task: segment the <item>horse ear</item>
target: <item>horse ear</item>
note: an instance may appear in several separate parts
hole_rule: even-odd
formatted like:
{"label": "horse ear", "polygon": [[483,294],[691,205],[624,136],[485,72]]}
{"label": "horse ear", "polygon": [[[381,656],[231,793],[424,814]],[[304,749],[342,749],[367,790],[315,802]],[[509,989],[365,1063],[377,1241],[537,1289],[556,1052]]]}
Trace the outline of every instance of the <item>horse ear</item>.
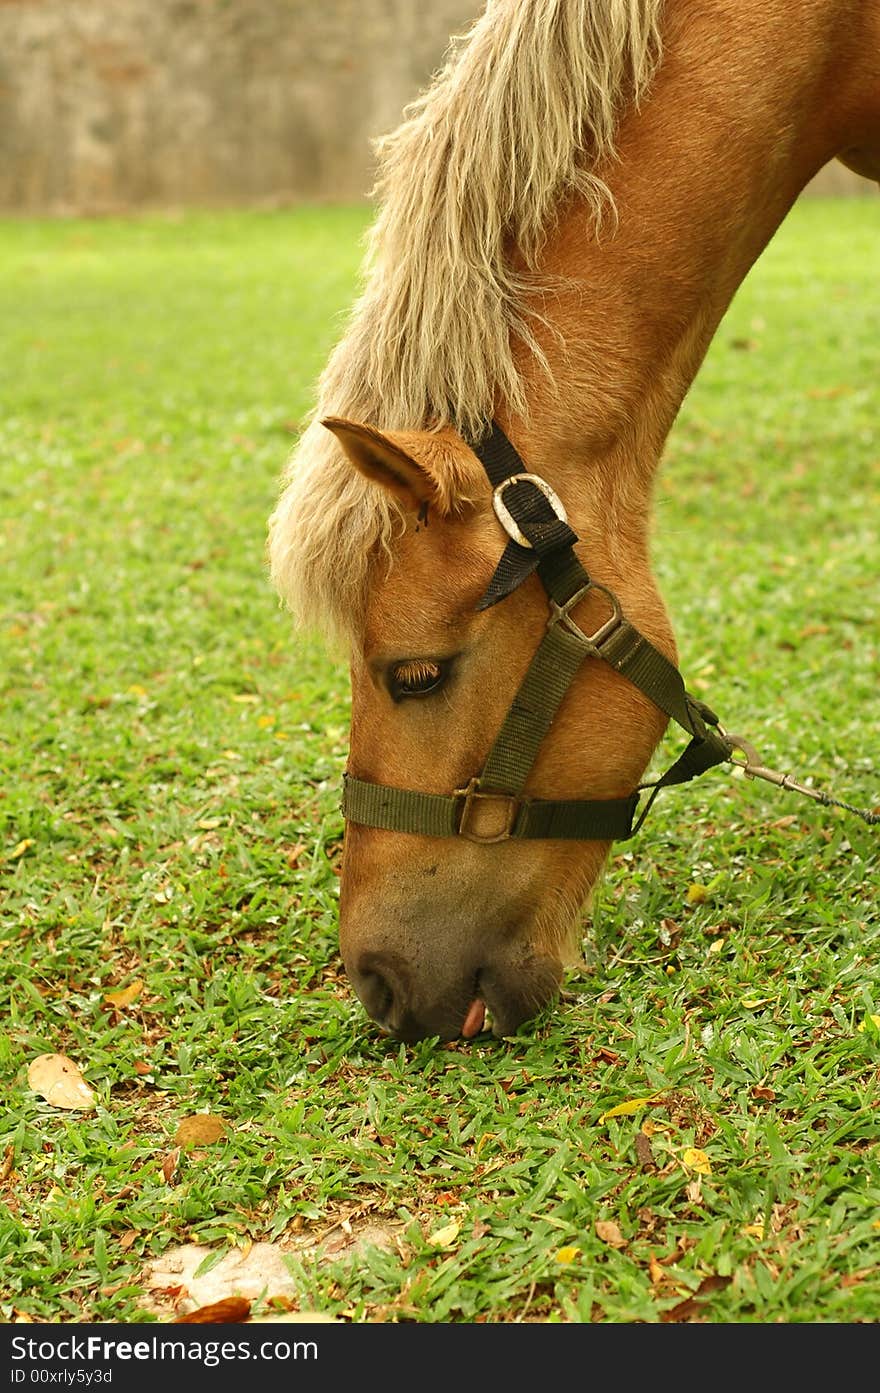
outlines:
{"label": "horse ear", "polygon": [[436,491],[432,478],[411,455],[391,438],[373,427],[342,418],[327,417],[321,423],[335,435],[353,465],[366,477],[392,493],[408,510],[417,511],[427,504],[435,501]]}

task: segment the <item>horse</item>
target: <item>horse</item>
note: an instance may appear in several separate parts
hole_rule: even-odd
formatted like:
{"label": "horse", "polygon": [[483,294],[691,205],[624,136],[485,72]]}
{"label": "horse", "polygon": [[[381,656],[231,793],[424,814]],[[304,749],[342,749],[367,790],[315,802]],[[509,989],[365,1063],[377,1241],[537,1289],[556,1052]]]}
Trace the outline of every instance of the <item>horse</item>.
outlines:
{"label": "horse", "polygon": [[494,0],[452,47],[444,67],[378,148],[377,211],[368,241],[361,294],[321,377],[314,412],[290,458],[267,533],[271,580],[299,623],[330,631],[349,646],[352,707],[340,900],[340,951],[353,988],[379,1029],[405,1041],[509,1035],[553,1001],[576,953],[579,923],[614,839],[632,830],[642,777],[671,717],[691,739],[669,782],[731,754],[713,714],[685,692],[677,671],[675,635],[651,569],[649,538],[653,481],[667,434],[734,293],[810,178],[832,158],[880,181],[880,5],[868,0]]}

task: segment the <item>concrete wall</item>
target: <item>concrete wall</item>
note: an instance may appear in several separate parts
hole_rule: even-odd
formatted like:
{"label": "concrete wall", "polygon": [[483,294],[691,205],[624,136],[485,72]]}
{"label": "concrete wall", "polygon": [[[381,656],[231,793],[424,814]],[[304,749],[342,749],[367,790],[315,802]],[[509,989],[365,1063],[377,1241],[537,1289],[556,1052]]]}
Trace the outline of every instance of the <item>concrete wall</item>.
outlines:
{"label": "concrete wall", "polygon": [[250,202],[277,197],[344,198],[362,196],[372,182],[369,137],[398,123],[402,109],[439,64],[451,33],[463,30],[482,6],[476,0],[141,0],[0,0],[0,209],[28,211],[95,210],[180,203]]}
{"label": "concrete wall", "polygon": [[[402,110],[438,65],[451,33],[462,31],[482,8],[481,0],[0,0],[0,210],[30,212],[102,211],[173,204],[248,203],[296,198],[356,198],[368,192],[372,177],[369,136],[395,126]],[[872,187],[840,168],[818,181],[839,192]]]}

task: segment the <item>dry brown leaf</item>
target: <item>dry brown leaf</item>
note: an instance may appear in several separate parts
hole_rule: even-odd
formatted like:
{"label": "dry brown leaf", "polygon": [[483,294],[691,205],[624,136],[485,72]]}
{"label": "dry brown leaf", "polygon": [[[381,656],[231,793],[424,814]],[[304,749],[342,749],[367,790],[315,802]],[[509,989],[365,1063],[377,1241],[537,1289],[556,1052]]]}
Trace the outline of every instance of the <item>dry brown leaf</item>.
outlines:
{"label": "dry brown leaf", "polygon": [[709,1295],[714,1291],[723,1289],[730,1284],[732,1278],[728,1276],[711,1275],[702,1280],[696,1292],[670,1309],[661,1313],[661,1322],[668,1323],[687,1321],[699,1314],[701,1309],[701,1298]]}
{"label": "dry brown leaf", "polygon": [[635,1137],[635,1149],[639,1164],[643,1170],[656,1164],[650,1140],[648,1136],[644,1131],[640,1130]]}
{"label": "dry brown leaf", "polygon": [[176,1146],[209,1145],[221,1140],[227,1134],[227,1126],[221,1118],[208,1114],[196,1114],[181,1119],[175,1132],[174,1141]]}
{"label": "dry brown leaf", "polygon": [[78,1066],[68,1057],[62,1054],[47,1054],[36,1057],[31,1063],[28,1070],[28,1084],[33,1091],[39,1094],[52,1106],[70,1110],[92,1110],[95,1106],[95,1095],[85,1080]]}
{"label": "dry brown leaf", "polygon": [[625,1247],[626,1243],[616,1222],[612,1221],[600,1220],[595,1223],[595,1231],[600,1240],[612,1247],[617,1248]]}
{"label": "dry brown leaf", "polygon": [[104,997],[105,1001],[120,1009],[129,1005],[139,997],[144,988],[144,982],[137,978],[125,988],[106,993]]}
{"label": "dry brown leaf", "polygon": [[177,1317],[173,1323],[214,1323],[218,1324],[244,1322],[250,1316],[251,1302],[244,1297],[230,1297],[199,1308],[187,1314]]}

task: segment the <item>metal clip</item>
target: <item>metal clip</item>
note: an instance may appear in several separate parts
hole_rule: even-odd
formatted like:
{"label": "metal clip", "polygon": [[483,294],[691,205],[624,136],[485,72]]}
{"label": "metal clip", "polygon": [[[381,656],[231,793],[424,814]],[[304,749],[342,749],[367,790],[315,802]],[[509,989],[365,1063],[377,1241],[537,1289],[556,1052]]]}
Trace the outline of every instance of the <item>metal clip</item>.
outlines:
{"label": "metal clip", "polygon": [[[763,765],[756,749],[749,741],[738,735],[723,731],[719,726],[719,731],[730,746],[729,762],[742,770],[745,777],[759,779],[781,788],[802,794],[821,803],[828,802],[828,796],[821,791],[801,783],[788,774],[784,774]],[[736,751],[745,757],[741,759],[735,758]]]}

